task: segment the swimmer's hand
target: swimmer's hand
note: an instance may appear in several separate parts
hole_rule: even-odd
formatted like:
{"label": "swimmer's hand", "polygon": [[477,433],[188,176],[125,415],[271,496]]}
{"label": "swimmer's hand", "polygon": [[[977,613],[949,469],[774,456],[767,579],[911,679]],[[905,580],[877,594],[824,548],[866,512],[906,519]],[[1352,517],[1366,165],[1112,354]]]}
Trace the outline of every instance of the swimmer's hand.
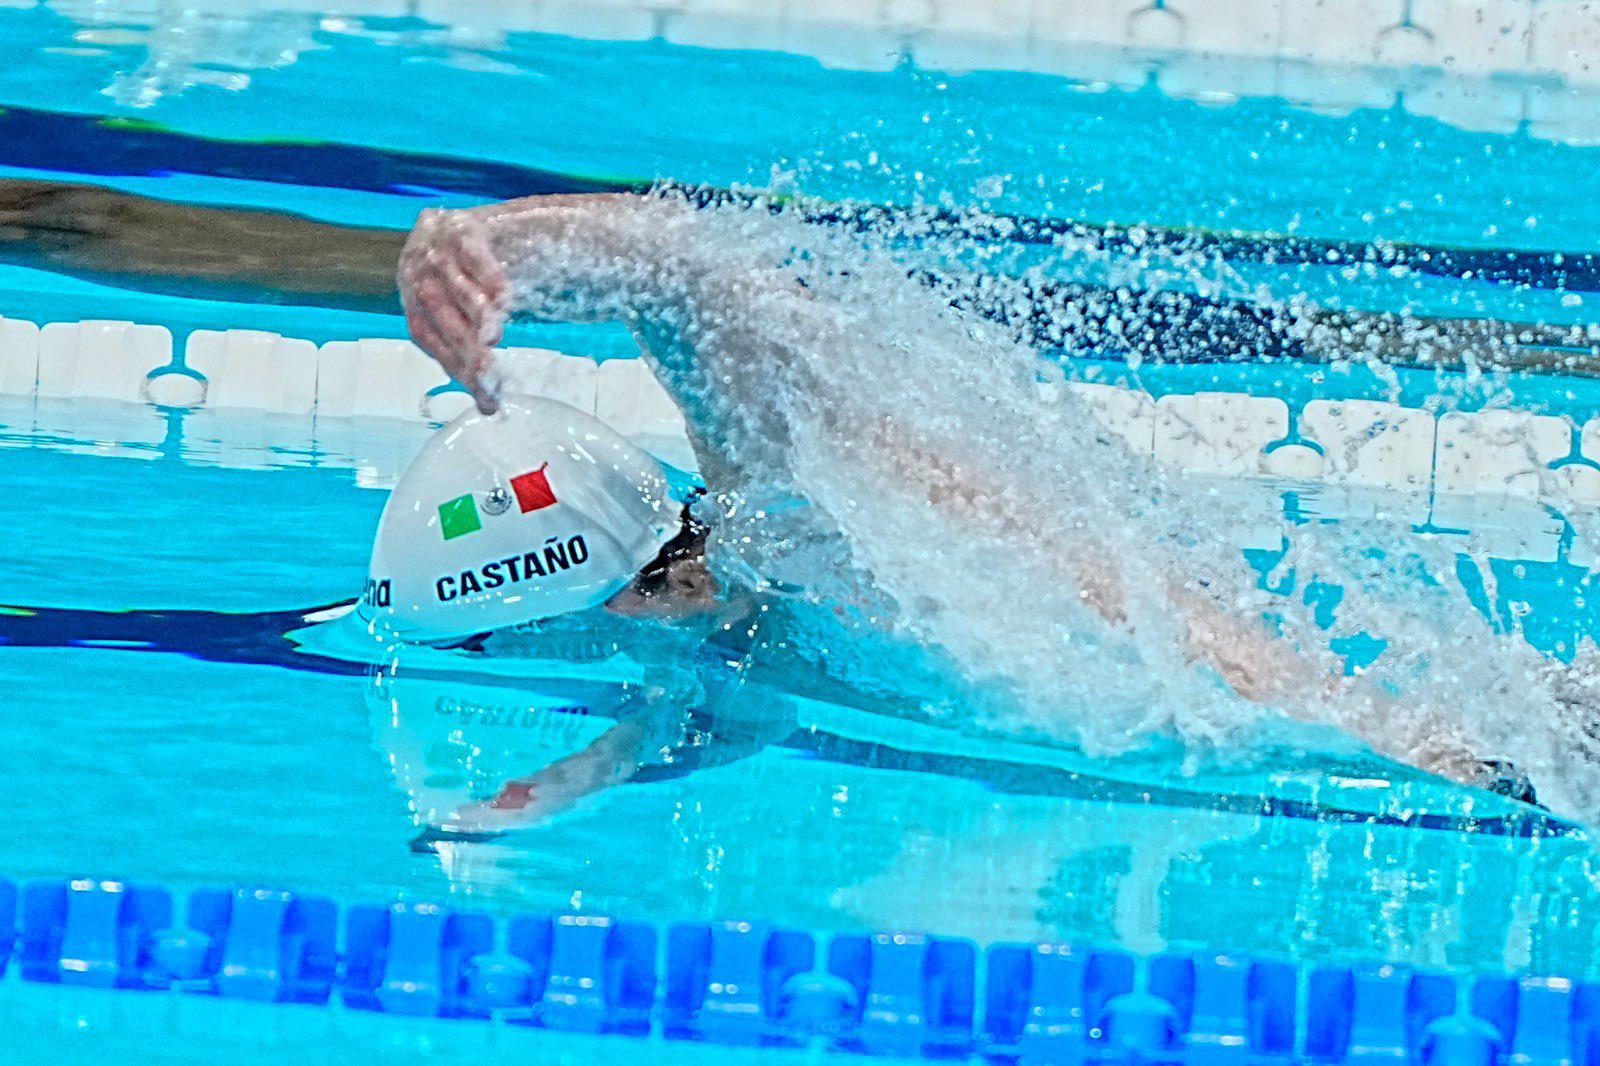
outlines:
{"label": "swimmer's hand", "polygon": [[401,254],[397,279],[412,339],[473,395],[479,410],[488,415],[498,408],[498,377],[493,367],[493,348],[502,339],[509,285],[506,271],[494,254],[487,226],[468,211],[429,210],[422,212]]}
{"label": "swimmer's hand", "polygon": [[465,803],[429,828],[442,839],[460,839],[496,835],[514,829],[535,825],[569,805],[572,798],[560,794],[558,789],[541,780],[541,775],[536,774],[531,777],[507,782],[495,796],[486,801]]}

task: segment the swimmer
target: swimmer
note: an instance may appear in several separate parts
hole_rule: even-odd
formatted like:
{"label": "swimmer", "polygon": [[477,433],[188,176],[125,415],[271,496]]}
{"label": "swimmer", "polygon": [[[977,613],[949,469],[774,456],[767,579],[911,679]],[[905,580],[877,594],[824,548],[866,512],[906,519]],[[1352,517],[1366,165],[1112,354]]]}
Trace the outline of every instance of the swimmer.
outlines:
{"label": "swimmer", "polygon": [[[200,281],[237,300],[282,298],[286,291],[324,303],[378,311],[392,299],[393,262],[401,247],[393,233],[321,223],[282,213],[217,209],[152,201],[96,187],[0,181],[0,257],[34,266],[111,278],[136,287],[171,285],[187,293]],[[607,605],[613,613],[650,618],[678,618],[721,608],[727,595],[705,562],[706,528],[686,523],[679,536]],[[1199,660],[1211,663],[1242,688],[1257,690],[1263,702],[1275,701],[1269,681],[1277,659],[1270,649],[1282,651],[1283,699],[1292,705],[1292,694],[1320,683],[1327,674],[1304,670],[1298,653],[1252,624],[1223,613],[1219,625],[1190,635]],[[440,328],[417,297],[429,271],[417,269],[419,248],[450,258],[448,237],[437,246],[420,226],[407,254],[410,269],[407,302],[414,328]],[[703,339],[675,345],[673,331],[693,322],[693,314],[672,321],[682,308],[665,304],[639,312],[634,329],[647,338],[655,333],[662,353],[690,350]],[[1490,773],[1520,789],[1526,785],[1498,762],[1479,770],[1466,743],[1452,740],[1446,730],[1435,744],[1458,768],[1451,775],[1482,784]],[[476,338],[496,337],[507,275],[500,263],[492,263],[477,297],[487,304],[478,320],[488,331]],[[1401,342],[1410,335],[1393,316],[1376,316],[1374,331],[1389,339],[1384,351],[1400,362],[1409,358]],[[1216,340],[1219,325],[1238,321],[1233,311],[1197,298],[1191,302],[1211,314],[1193,335]],[[1101,575],[1080,575],[1098,607],[1115,618],[1115,600]],[[613,208],[620,214],[648,204],[633,197],[617,197]],[[1441,329],[1439,352],[1454,351],[1457,333]],[[1411,760],[1441,770],[1441,757],[1424,754]],[[1202,616],[1216,608],[1202,599],[1192,607]],[[481,375],[463,372],[469,387],[484,380]],[[272,266],[256,273],[241,258]],[[603,197],[583,197],[570,202],[605,204]],[[303,254],[306,247],[320,249],[314,258]],[[1374,728],[1381,729],[1381,714],[1373,713]],[[517,243],[514,218],[508,241]],[[1062,287],[1074,299],[1080,287]],[[432,219],[429,231],[449,218]],[[1338,680],[1328,686],[1335,691],[1346,686]],[[454,288],[447,271],[439,279]],[[181,246],[171,244],[173,234],[180,234]],[[577,315],[596,317],[579,306]],[[484,221],[485,232],[500,229]]]}
{"label": "swimmer", "polygon": [[[1148,610],[1150,591],[1091,561],[1113,557],[1112,533],[1087,526],[1060,528],[1048,518],[1060,497],[972,440],[984,435],[1019,452],[1050,456],[1060,449],[1036,419],[1032,379],[1018,380],[1012,365],[959,342],[963,329],[930,294],[925,336],[892,342],[877,339],[855,314],[815,292],[782,255],[733,229],[707,241],[710,219],[679,200],[623,194],[544,196],[473,209],[423,212],[399,260],[399,285],[412,337],[491,414],[499,404],[500,374],[493,352],[512,307],[552,320],[624,322],[657,376],[684,412],[703,479],[726,508],[712,535],[726,558],[713,568],[697,542],[617,595],[613,609],[681,615],[710,607],[748,544],[761,541],[753,584],[760,589],[811,585],[809,594],[881,623],[894,615],[894,603],[855,599],[880,561],[856,558],[837,532],[864,505],[928,526],[930,539],[955,549],[978,534],[1002,540],[1014,566],[1044,588],[1068,588],[1111,631],[1125,626],[1136,604]],[[1252,582],[1240,570],[1197,578],[1175,553],[1153,590],[1176,625],[1181,654],[1249,701],[1312,719],[1339,707],[1338,722],[1382,754],[1464,783],[1486,783],[1472,741],[1442,713],[1398,713],[1395,697],[1363,677],[1346,675],[1336,655],[1298,645],[1275,632],[1246,594]],[[935,374],[987,404],[930,413],[925,394],[879,395],[882,384],[851,375],[864,345],[920,358],[917,374]],[[1001,613],[1010,605],[999,595],[970,602],[972,612]],[[1106,463],[1129,462],[1126,447],[1098,442]],[[1084,473],[1056,466],[1051,475],[1086,485]],[[817,351],[836,353],[852,365],[815,359]],[[782,546],[802,546],[787,559]]]}

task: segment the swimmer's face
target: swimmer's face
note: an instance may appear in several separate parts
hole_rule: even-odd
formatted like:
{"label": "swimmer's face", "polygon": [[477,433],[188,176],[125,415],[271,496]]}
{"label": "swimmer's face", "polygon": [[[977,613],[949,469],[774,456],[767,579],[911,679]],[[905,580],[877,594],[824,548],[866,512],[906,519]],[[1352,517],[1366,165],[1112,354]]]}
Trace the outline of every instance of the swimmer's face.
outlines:
{"label": "swimmer's face", "polygon": [[622,616],[667,620],[684,618],[712,609],[718,602],[719,586],[706,565],[702,554],[672,560],[659,570],[639,575],[627,586],[606,602],[606,608]]}
{"label": "swimmer's face", "polygon": [[684,618],[710,610],[717,604],[721,590],[705,562],[708,527],[695,520],[686,504],[683,512],[681,529],[660,549],[657,557],[639,571],[630,584],[605,603],[608,609],[623,616],[666,620]]}

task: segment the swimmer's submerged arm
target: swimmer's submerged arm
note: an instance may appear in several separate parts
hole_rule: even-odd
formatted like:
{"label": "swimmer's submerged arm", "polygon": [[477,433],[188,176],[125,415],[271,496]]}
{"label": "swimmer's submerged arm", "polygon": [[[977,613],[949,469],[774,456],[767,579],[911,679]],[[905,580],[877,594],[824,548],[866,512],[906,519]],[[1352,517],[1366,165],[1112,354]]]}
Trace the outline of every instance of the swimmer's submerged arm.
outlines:
{"label": "swimmer's submerged arm", "polygon": [[454,812],[447,828],[470,831],[501,829],[517,824],[529,824],[567,809],[587,797],[627,783],[647,759],[650,744],[659,731],[658,719],[679,713],[661,691],[648,688],[635,693],[617,712],[618,721],[582,748],[504,781],[490,800],[465,805]]}
{"label": "swimmer's submerged arm", "polygon": [[491,799],[459,808],[446,828],[470,831],[494,830],[531,823],[570,808],[587,797],[632,782],[646,783],[677,778],[745,759],[787,738],[796,729],[793,711],[786,700],[774,698],[729,707],[728,701],[684,686],[671,690],[651,686],[639,691],[619,713],[619,721],[586,746],[533,771],[506,780]]}

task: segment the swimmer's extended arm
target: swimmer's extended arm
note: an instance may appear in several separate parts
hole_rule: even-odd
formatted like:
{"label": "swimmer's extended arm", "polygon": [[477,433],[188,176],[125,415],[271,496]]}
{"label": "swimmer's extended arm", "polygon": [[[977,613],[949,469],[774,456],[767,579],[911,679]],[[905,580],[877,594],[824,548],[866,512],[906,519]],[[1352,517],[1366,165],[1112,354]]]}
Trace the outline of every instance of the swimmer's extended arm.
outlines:
{"label": "swimmer's extended arm", "polygon": [[[124,288],[236,302],[295,303],[384,314],[396,304],[395,263],[404,246],[409,268],[400,277],[412,294],[405,301],[412,327],[429,351],[474,389],[487,355],[470,341],[481,336],[499,337],[500,314],[476,311],[480,297],[497,313],[505,273],[498,263],[485,264],[488,277],[475,277],[472,252],[447,219],[477,220],[486,232],[516,231],[520,216],[539,207],[638,203],[637,197],[602,194],[532,198],[463,212],[426,212],[408,247],[405,235],[392,230],[334,224],[286,212],[170,202],[88,184],[0,178],[0,262],[114,283]],[[1088,305],[1073,342],[1115,348],[1132,331],[1173,360],[1237,348],[1243,356],[1280,355],[1321,360],[1371,356],[1389,364],[1458,367],[1474,363],[1585,374],[1600,372],[1600,332],[1594,327],[1402,316],[1384,313],[1303,309],[1286,316],[1305,325],[1304,336],[1278,338],[1282,309],[1239,301],[1207,301],[1159,291],[1112,298],[1104,290],[1061,284],[1060,291],[1038,292],[1030,314],[1048,326],[1061,318],[1062,300]],[[951,300],[993,317],[1011,318],[971,296],[951,291]],[[444,305],[465,304],[466,340],[452,340],[461,325]],[[1045,344],[1059,341],[1052,325],[1038,336]],[[425,302],[417,291],[430,275],[434,282]],[[1147,323],[1128,322],[1142,308],[1150,310]],[[447,321],[433,325],[434,311]]]}
{"label": "swimmer's extended arm", "polygon": [[[628,193],[539,196],[466,210],[424,212],[405,247],[397,277],[413,338],[474,395],[484,412],[494,409],[491,349],[500,339],[512,288],[508,267],[520,278],[518,309],[569,320],[623,320],[681,299],[704,305],[740,278],[718,276],[720,264],[695,242],[678,240],[678,225],[694,214],[689,205]],[[1592,328],[1462,319],[1444,319],[1198,299],[1159,293],[1136,294],[1133,307],[1125,306],[1126,296],[1069,285],[1063,295],[1075,302],[1086,338],[1127,334],[1127,318],[1147,310],[1146,340],[1177,360],[1214,352],[1226,335],[1243,330],[1235,340],[1253,357],[1272,355],[1319,360],[1369,358],[1397,365],[1498,365],[1592,373],[1600,360],[1600,338]],[[1031,315],[1058,316],[1059,309],[1048,294],[1038,294]],[[981,302],[952,290],[950,300],[990,315]],[[750,292],[761,289],[762,279],[746,277]]]}
{"label": "swimmer's extended arm", "polygon": [[[1204,583],[1172,575],[1165,580],[1165,594],[1183,622],[1185,657],[1211,668],[1243,699],[1316,721],[1313,708],[1337,700],[1343,725],[1384,755],[1461,782],[1472,782],[1482,765],[1457,727],[1440,713],[1395,715],[1394,698],[1364,677],[1344,675],[1341,662],[1333,655],[1301,648],[1274,632],[1252,609],[1229,610]],[[901,483],[925,489],[931,507],[966,525],[1013,531],[1033,543],[1048,547],[1064,586],[1077,589],[1084,604],[1114,627],[1127,622],[1127,592],[1116,573],[1090,564],[1113,556],[1091,530],[1066,530],[1038,522],[1038,511],[993,487],[1005,483],[998,475],[957,465],[909,437],[888,418],[869,432],[870,452],[888,465]]]}

